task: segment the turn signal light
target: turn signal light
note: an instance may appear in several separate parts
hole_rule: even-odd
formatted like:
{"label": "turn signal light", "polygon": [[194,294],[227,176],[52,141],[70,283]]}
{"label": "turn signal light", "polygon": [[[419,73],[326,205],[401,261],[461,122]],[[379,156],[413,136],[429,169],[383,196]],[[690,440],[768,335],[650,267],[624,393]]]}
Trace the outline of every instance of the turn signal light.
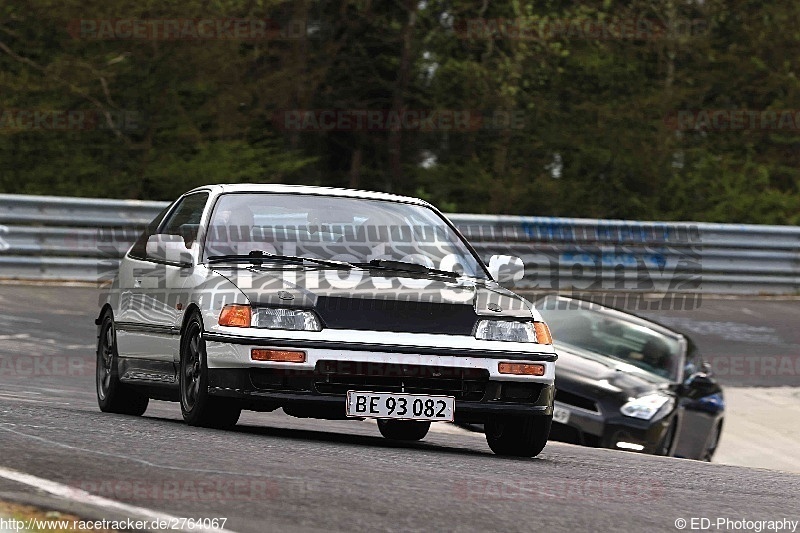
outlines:
{"label": "turn signal light", "polygon": [[499,373],[504,374],[524,375],[541,376],[545,375],[545,366],[541,364],[521,363],[499,363],[498,367]]}
{"label": "turn signal light", "polygon": [[218,322],[220,326],[237,327],[242,327],[246,328],[251,326],[251,306],[234,304],[230,304],[223,307]]}
{"label": "turn signal light", "polygon": [[306,361],[306,353],[302,351],[270,350],[271,349],[251,349],[251,359],[258,361],[284,362],[297,363],[302,363]]}
{"label": "turn signal light", "polygon": [[552,344],[553,341],[551,333],[546,323],[542,322],[534,322],[534,327],[538,344]]}

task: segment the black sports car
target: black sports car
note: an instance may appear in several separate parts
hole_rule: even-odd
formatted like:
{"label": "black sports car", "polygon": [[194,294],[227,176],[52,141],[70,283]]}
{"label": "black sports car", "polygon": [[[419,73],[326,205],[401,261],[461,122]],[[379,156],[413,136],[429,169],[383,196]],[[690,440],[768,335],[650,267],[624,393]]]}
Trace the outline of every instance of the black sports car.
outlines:
{"label": "black sports car", "polygon": [[536,302],[536,307],[550,326],[559,358],[556,364],[556,398],[550,439],[585,445],[710,461],[717,447],[723,426],[724,404],[722,389],[710,374],[710,365],[702,362],[693,342],[685,335],[643,318],[587,301],[553,296],[548,296]]}

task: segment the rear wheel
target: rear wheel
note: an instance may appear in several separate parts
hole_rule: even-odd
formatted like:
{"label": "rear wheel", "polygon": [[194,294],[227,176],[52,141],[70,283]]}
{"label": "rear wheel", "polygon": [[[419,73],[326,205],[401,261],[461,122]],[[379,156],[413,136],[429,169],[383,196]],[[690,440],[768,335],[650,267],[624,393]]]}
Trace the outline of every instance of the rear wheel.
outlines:
{"label": "rear wheel", "polygon": [[113,318],[110,312],[106,312],[101,321],[97,348],[96,371],[96,390],[99,408],[104,412],[141,416],[146,410],[150,399],[119,381],[118,362],[119,356],[117,346],[117,341]]}
{"label": "rear wheel", "polygon": [[399,420],[378,419],[378,427],[380,432],[385,438],[393,440],[410,441],[417,441],[423,439],[427,434],[430,428],[431,422],[427,421]]}
{"label": "rear wheel", "polygon": [[205,343],[202,337],[202,323],[199,315],[195,314],[189,320],[181,340],[181,351],[179,381],[181,410],[184,419],[190,426],[196,426],[218,428],[227,428],[232,427],[237,423],[242,409],[229,399],[212,397],[208,391],[208,371],[205,347]]}
{"label": "rear wheel", "polygon": [[542,451],[547,442],[552,422],[552,416],[495,416],[488,419],[485,427],[486,437],[488,445],[495,454],[506,456],[527,457],[535,457]]}

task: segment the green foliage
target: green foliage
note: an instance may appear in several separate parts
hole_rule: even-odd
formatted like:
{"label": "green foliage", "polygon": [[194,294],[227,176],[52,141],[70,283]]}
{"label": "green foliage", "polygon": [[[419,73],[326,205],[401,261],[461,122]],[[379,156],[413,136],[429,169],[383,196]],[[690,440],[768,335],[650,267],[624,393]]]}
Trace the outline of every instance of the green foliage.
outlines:
{"label": "green foliage", "polygon": [[[357,187],[421,196],[449,211],[590,217],[796,224],[800,221],[800,128],[778,131],[759,128],[675,130],[668,118],[683,110],[800,110],[800,42],[792,25],[800,14],[800,5],[742,0],[707,0],[703,2],[605,1],[600,3],[442,0],[379,2],[355,0],[250,1],[232,0],[165,2],[122,0],[8,0],[0,6],[0,112],[79,110],[94,118],[81,128],[20,128],[0,122],[0,192],[168,199],[200,184],[218,182],[278,182]],[[226,19],[270,20],[290,32],[274,39],[173,40],[88,38],[80,34],[80,21],[128,19]],[[475,127],[429,131],[345,128],[317,131],[293,131],[276,119],[284,110],[447,110],[470,114]],[[610,25],[646,21],[654,32],[644,37],[590,34],[585,22]],[[517,38],[504,24],[555,31],[541,38]],[[496,119],[510,113],[519,120],[511,123]]]}

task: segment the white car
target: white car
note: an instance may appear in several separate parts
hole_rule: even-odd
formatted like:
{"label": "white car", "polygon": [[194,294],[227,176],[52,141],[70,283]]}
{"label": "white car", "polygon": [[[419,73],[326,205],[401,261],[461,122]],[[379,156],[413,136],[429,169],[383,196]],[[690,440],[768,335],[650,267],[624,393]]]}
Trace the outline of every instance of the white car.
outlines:
{"label": "white car", "polygon": [[487,267],[443,213],[422,200],[388,194],[319,187],[239,184],[200,186],[177,199],[151,225],[125,255],[98,318],[97,393],[101,411],[143,415],[150,399],[179,401],[185,422],[195,426],[228,427],[235,425],[242,410],[271,411],[281,408],[291,416],[330,419],[377,419],[380,432],[389,439],[418,440],[425,437],[432,421],[485,424],[487,440],[495,454],[535,457],[545,446],[552,421],[556,356],[546,324],[529,302],[500,286],[489,271],[509,273],[514,258],[494,256]]}

